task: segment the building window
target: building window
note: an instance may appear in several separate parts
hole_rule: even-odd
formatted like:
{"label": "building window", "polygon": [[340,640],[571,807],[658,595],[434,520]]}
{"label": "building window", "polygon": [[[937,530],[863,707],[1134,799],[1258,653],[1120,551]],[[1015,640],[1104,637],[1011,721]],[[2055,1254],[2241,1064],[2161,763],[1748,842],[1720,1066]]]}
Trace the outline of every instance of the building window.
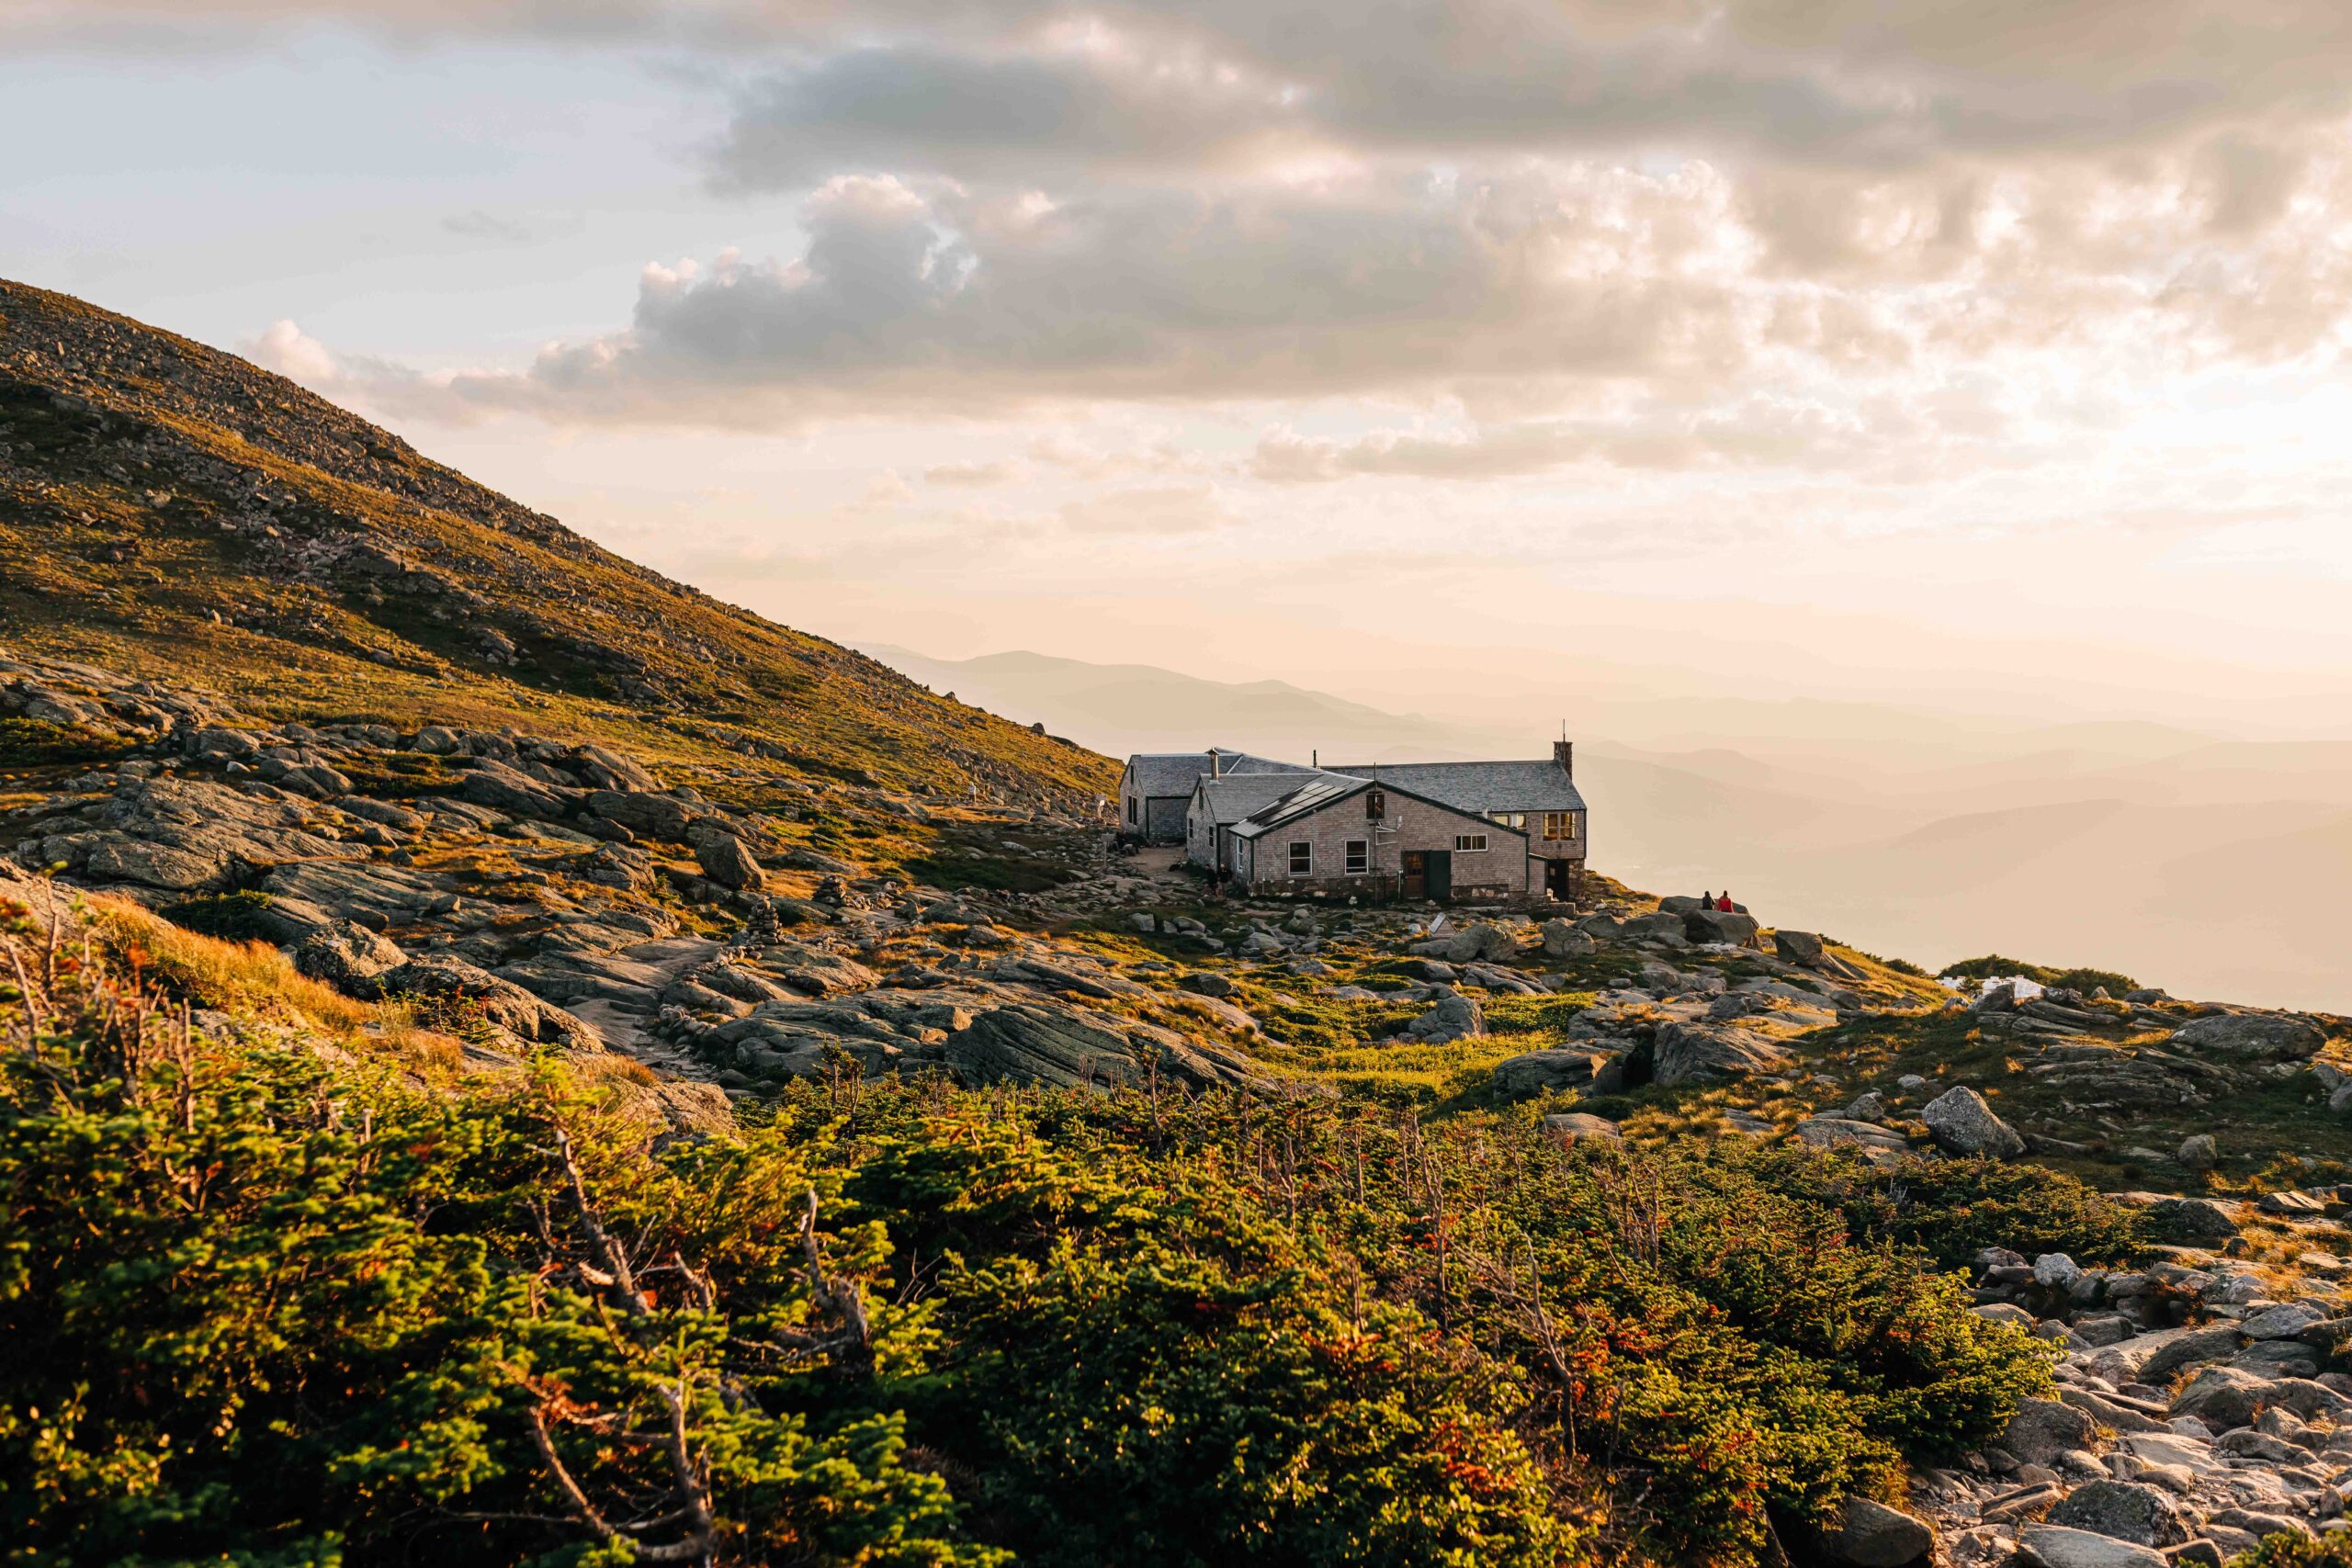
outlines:
{"label": "building window", "polygon": [[1545,812],[1543,816],[1543,837],[1547,840],[1573,840],[1575,835],[1573,812]]}
{"label": "building window", "polygon": [[1489,814],[1489,819],[1499,825],[1514,829],[1523,829],[1526,820],[1526,813],[1495,812]]}
{"label": "building window", "polygon": [[1137,821],[1137,802],[1136,798],[1131,796],[1126,803],[1126,816],[1128,823],[1132,825]]}
{"label": "building window", "polygon": [[1346,840],[1344,847],[1345,875],[1360,876],[1369,874],[1369,840]]}
{"label": "building window", "polygon": [[1289,875],[1303,876],[1311,874],[1311,844],[1307,841],[1290,841],[1287,846]]}
{"label": "building window", "polygon": [[1454,840],[1454,852],[1482,852],[1488,849],[1488,836],[1483,833],[1456,835]]}

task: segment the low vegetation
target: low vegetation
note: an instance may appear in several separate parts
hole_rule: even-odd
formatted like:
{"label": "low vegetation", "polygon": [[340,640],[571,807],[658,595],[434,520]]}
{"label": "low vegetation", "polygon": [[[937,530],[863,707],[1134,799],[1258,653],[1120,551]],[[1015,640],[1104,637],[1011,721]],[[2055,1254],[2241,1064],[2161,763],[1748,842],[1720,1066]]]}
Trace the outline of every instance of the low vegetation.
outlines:
{"label": "low vegetation", "polygon": [[2058,968],[1996,954],[1951,963],[1938,973],[1939,978],[1981,980],[1998,977],[2020,976],[2046,987],[2074,989],[2087,992],[2102,987],[2116,995],[2140,988],[2138,981],[2118,972],[2083,966]]}
{"label": "low vegetation", "polygon": [[153,975],[259,1002],[285,985],[202,937],[203,965],[115,912],[102,944],[55,949],[0,1006],[0,1330],[14,1350],[0,1371],[1,1516],[20,1550],[101,1560],[601,1562],[681,1557],[852,1563],[1100,1563],[1282,1562],[1543,1563],[1755,1558],[1854,1494],[1891,1492],[1907,1463],[1985,1439],[2048,1374],[2041,1344],[1971,1314],[1955,1280],[1919,1265],[2037,1214],[2086,1258],[2129,1245],[2084,1196],[1954,1167],[1955,1190],[1920,1198],[1850,1160],[1700,1144],[1656,1156],[1558,1144],[1531,1114],[1464,1113],[1435,1123],[1396,1099],[960,1092],[936,1083],[798,1085],[737,1138],[654,1142],[587,1077],[551,1062],[464,1095],[433,1093],[389,1063],[212,1038],[155,1003]]}

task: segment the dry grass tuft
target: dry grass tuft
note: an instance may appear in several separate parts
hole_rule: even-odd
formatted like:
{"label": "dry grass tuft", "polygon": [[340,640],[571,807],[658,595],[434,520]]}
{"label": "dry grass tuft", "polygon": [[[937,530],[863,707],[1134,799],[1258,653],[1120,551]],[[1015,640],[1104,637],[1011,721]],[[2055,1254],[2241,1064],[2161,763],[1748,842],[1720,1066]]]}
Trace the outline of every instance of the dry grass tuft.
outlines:
{"label": "dry grass tuft", "polygon": [[321,982],[299,973],[282,952],[263,942],[222,940],[188,931],[129,900],[90,895],[82,900],[83,913],[94,936],[126,964],[194,1005],[304,1025],[338,1036],[354,1035],[379,1015],[376,1007],[345,997]]}

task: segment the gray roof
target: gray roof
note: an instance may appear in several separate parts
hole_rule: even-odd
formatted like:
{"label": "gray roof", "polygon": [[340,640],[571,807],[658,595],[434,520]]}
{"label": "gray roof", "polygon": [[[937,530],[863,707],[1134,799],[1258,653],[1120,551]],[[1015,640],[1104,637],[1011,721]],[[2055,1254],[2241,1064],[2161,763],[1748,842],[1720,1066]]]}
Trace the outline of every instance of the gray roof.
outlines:
{"label": "gray roof", "polygon": [[[1197,782],[1196,794],[1204,799],[1210,822],[1220,827],[1229,826],[1248,818],[1302,786],[1301,775],[1291,773],[1255,773],[1213,778],[1204,775]],[[1315,777],[1329,776],[1317,773]]]}
{"label": "gray roof", "polygon": [[1474,814],[1583,810],[1587,807],[1576,785],[1555,760],[1331,766],[1324,771],[1363,778],[1376,778],[1449,807]]}
{"label": "gray roof", "polygon": [[1232,827],[1236,837],[1252,840],[1265,832],[1314,813],[1371,787],[1370,781],[1321,772]]}
{"label": "gray roof", "polygon": [[1231,750],[1131,755],[1126,766],[1138,795],[1147,797],[1190,797],[1196,779],[1211,773],[1218,757],[1222,758],[1220,772],[1229,774],[1303,773],[1314,771],[1304,766]]}

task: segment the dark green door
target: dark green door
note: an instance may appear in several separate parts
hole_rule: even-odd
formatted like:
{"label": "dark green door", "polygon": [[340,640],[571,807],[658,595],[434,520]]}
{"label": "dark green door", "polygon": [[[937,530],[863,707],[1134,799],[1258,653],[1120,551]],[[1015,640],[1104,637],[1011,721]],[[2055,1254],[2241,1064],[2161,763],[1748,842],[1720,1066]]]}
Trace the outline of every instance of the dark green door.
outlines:
{"label": "dark green door", "polygon": [[1429,851],[1424,853],[1426,897],[1442,903],[1451,899],[1451,851]]}

